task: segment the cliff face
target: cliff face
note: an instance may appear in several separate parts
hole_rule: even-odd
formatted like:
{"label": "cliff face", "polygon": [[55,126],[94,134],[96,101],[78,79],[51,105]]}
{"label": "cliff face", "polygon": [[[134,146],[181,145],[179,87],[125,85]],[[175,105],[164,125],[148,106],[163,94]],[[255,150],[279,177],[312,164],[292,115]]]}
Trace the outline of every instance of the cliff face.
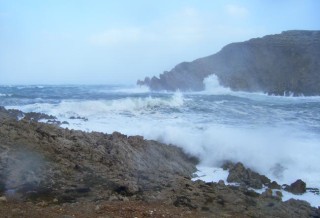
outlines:
{"label": "cliff face", "polygon": [[286,92],[292,92],[296,94],[311,95],[320,95],[320,31],[286,31],[279,34],[252,39],[248,41],[237,43],[233,43],[226,46],[219,52],[213,55],[195,60],[196,61],[180,63],[170,71],[162,73],[159,77],[147,78],[143,81],[138,81],[138,84],[148,86],[153,90],[180,90],[184,91],[188,90],[199,91],[204,89],[203,79],[210,75],[214,74],[218,76],[221,85],[229,87],[234,90],[249,91],[259,91],[266,92],[270,94],[282,95]]}

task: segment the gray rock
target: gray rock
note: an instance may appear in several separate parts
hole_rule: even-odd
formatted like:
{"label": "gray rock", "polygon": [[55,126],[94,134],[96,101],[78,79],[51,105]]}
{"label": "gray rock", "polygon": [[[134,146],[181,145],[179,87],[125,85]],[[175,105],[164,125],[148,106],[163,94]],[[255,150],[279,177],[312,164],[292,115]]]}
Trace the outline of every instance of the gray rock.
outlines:
{"label": "gray rock", "polygon": [[142,85],[146,85],[155,90],[192,90],[196,91],[204,89],[203,79],[212,74],[217,75],[221,84],[234,90],[251,91],[259,91],[279,95],[291,92],[297,95],[301,94],[306,95],[320,95],[320,31],[312,31],[296,30],[294,31],[285,31],[280,34],[270,35],[260,38],[251,39],[247,41],[238,43],[232,43],[226,46],[216,54],[189,62],[184,62],[179,64],[170,71],[162,73],[159,77],[147,78],[136,83]]}
{"label": "gray rock", "polygon": [[281,186],[275,181],[273,181],[267,185],[269,187],[267,188],[274,189],[281,189]]}
{"label": "gray rock", "polygon": [[[294,201],[282,202],[275,198],[264,197],[244,187],[227,186],[222,183],[206,183],[202,181],[191,182],[191,176],[196,170],[196,162],[177,147],[163,144],[155,141],[145,140],[141,137],[133,136],[129,137],[120,133],[107,134],[94,132],[90,133],[73,130],[63,129],[56,126],[43,123],[33,122],[23,119],[18,121],[13,117],[8,116],[8,111],[0,109],[0,177],[5,194],[13,192],[14,196],[18,196],[21,204],[26,200],[35,203],[43,202],[48,203],[48,208],[57,203],[64,208],[72,207],[77,208],[80,204],[71,204],[75,202],[95,202],[100,205],[114,200],[138,206],[141,202],[155,204],[169,204],[184,208],[188,211],[195,210],[205,213],[203,217],[224,217],[232,215],[236,217],[317,217],[320,211],[301,201]],[[242,164],[230,165],[237,173],[235,178],[244,179],[258,184],[265,183],[265,178],[244,168]],[[6,196],[9,205],[12,197]],[[17,216],[25,216],[17,211]]]}
{"label": "gray rock", "polygon": [[244,185],[248,187],[257,188],[255,189],[260,189],[265,185],[269,183],[270,183],[270,181],[266,176],[262,175],[259,174],[249,169],[245,168],[243,164],[242,163],[238,163],[234,165],[233,166],[229,164],[229,174],[227,178],[228,183],[229,182],[233,182],[241,184],[239,185]]}
{"label": "gray rock", "polygon": [[285,190],[294,194],[302,194],[306,192],[306,183],[299,179],[299,180],[296,181],[289,186],[286,187]]}

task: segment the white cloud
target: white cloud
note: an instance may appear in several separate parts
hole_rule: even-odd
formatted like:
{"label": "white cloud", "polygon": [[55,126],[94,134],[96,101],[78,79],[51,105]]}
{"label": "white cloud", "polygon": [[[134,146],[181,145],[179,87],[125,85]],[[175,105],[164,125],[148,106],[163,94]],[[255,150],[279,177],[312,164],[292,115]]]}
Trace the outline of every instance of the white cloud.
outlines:
{"label": "white cloud", "polygon": [[247,17],[249,13],[248,9],[242,6],[233,4],[228,4],[226,7],[226,11],[228,15],[238,18],[243,18]]}

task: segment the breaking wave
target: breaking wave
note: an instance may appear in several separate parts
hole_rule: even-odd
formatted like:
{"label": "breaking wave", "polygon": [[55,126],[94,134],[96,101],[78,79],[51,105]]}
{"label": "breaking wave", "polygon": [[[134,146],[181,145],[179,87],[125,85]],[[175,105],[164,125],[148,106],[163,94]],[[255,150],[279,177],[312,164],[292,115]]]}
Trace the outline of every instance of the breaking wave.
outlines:
{"label": "breaking wave", "polygon": [[203,82],[205,86],[205,91],[202,93],[209,94],[217,94],[219,95],[224,94],[228,94],[232,93],[231,89],[226,87],[221,86],[218,77],[214,74],[212,74],[205,78]]}
{"label": "breaking wave", "polygon": [[131,97],[115,100],[81,100],[83,101],[75,100],[64,100],[57,104],[39,103],[16,107],[26,112],[37,112],[42,113],[53,114],[57,116],[62,118],[66,118],[69,116],[82,116],[89,117],[93,116],[113,113],[117,114],[130,113],[135,114],[144,113],[148,111],[153,111],[159,109],[169,109],[181,107],[184,103],[184,99],[181,93],[178,92],[170,97],[151,97],[151,96],[135,98]]}
{"label": "breaking wave", "polygon": [[[16,106],[5,104],[6,108],[13,108],[28,112],[32,111],[50,114],[58,117],[60,121],[67,121],[69,124],[62,124],[64,128],[78,129],[86,131],[100,131],[108,133],[118,131],[128,135],[141,135],[148,139],[158,140],[163,142],[180,146],[187,152],[199,157],[202,165],[210,167],[218,167],[224,160],[240,161],[249,167],[281,183],[289,184],[298,179],[306,181],[309,187],[320,188],[320,149],[320,97],[293,97],[271,96],[261,93],[252,93],[234,92],[227,88],[221,87],[216,77],[212,76],[206,79],[206,91],[198,93],[157,93],[139,89],[131,92],[125,87],[85,87],[91,91],[81,92],[77,89],[64,87],[62,93],[68,93],[52,102],[45,95],[52,95],[52,88],[47,91],[44,87],[42,102],[34,102],[27,104],[17,104],[15,99]],[[63,88],[55,87],[57,94]],[[69,97],[77,95],[76,99]],[[101,96],[101,92],[107,94]]]}

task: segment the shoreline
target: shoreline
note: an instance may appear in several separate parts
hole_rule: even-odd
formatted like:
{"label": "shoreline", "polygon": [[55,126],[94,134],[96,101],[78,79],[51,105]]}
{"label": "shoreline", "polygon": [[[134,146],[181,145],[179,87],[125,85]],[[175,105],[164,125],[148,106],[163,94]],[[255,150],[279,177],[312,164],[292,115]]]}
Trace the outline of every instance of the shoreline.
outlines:
{"label": "shoreline", "polygon": [[[309,216],[319,216],[319,210],[302,201],[296,200],[291,200],[284,202],[272,193],[258,194],[243,186],[235,187],[226,185],[222,182],[215,183],[199,181],[191,181],[192,174],[196,171],[197,160],[187,155],[179,148],[150,140],[145,140],[140,136],[126,136],[120,133],[107,134],[95,132],[88,133],[76,130],[63,129],[57,126],[60,123],[50,124],[36,122],[45,115],[35,113],[18,120],[16,116],[23,112],[15,110],[7,110],[0,107],[0,148],[2,160],[6,160],[7,164],[1,164],[0,195],[6,199],[1,204],[10,204],[17,201],[24,204],[31,201],[34,206],[44,201],[46,205],[43,209],[65,204],[69,205],[81,202],[96,204],[108,204],[112,202],[142,202],[149,204],[168,205],[169,208],[177,208],[182,211],[188,211],[196,215],[206,216],[239,215],[243,217],[258,216],[274,216],[285,217],[289,215],[302,217]],[[9,197],[8,189],[12,191]],[[249,172],[246,168],[244,172]],[[20,178],[24,174],[24,179]]]}

